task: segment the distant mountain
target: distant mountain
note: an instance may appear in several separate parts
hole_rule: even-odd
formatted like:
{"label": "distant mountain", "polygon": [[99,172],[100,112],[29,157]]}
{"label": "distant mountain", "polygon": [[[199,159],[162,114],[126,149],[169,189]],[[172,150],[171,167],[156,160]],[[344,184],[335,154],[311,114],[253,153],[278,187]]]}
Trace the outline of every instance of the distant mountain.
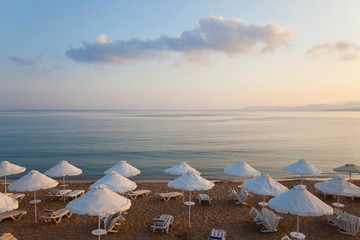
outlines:
{"label": "distant mountain", "polygon": [[360,101],[356,101],[358,102],[353,102],[334,104],[315,104],[299,106],[290,107],[288,106],[251,106],[242,108],[241,110],[248,111],[360,111]]}

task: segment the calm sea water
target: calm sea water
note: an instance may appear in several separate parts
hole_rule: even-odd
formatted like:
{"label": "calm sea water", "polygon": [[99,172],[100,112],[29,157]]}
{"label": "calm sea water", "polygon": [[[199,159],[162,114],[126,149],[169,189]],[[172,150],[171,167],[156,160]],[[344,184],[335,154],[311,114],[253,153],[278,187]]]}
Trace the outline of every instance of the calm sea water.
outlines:
{"label": "calm sea water", "polygon": [[360,164],[360,112],[253,112],[231,111],[25,111],[21,112],[0,112],[0,161],[6,160],[25,167],[29,170],[35,169],[43,172],[62,160],[66,160],[84,170],[82,177],[100,177],[104,171],[121,160],[125,160],[142,171],[141,178],[157,179],[174,177],[164,174],[164,169],[171,167],[181,161],[185,161],[203,173],[206,177],[221,178],[229,177],[223,172],[223,168],[242,159],[261,172],[266,172],[276,178],[292,175],[283,171],[283,167],[302,158],[321,168],[325,174],[333,174],[332,168],[348,163]]}

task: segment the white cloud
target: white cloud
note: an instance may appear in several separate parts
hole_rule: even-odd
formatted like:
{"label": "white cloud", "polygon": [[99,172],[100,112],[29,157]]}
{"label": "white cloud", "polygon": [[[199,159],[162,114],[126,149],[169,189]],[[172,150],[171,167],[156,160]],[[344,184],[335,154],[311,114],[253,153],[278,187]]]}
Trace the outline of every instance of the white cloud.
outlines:
{"label": "white cloud", "polygon": [[100,34],[97,40],[98,43],[106,43],[107,41],[107,34],[103,33],[101,34]]}
{"label": "white cloud", "polygon": [[319,57],[320,55],[329,54],[337,56],[341,59],[346,61],[353,60],[360,58],[360,44],[354,42],[343,40],[337,40],[339,41],[335,41],[323,44],[316,45],[314,46],[307,52],[310,56],[315,57]]}
{"label": "white cloud", "polygon": [[78,48],[71,48],[65,53],[69,58],[78,62],[103,63],[117,63],[121,64],[151,58],[160,58],[171,52],[181,53],[185,56],[192,56],[191,59],[197,61],[193,56],[197,53],[201,53],[203,57],[211,53],[222,53],[232,57],[236,57],[241,56],[253,51],[260,51],[261,53],[273,51],[282,46],[286,45],[289,40],[295,36],[293,29],[287,30],[275,23],[270,23],[263,26],[254,24],[246,25],[241,19],[232,19],[226,20],[221,17],[210,16],[199,20],[193,30],[185,31],[177,37],[162,36],[154,39],[146,40],[137,39],[119,40],[108,42],[106,34],[101,34],[98,38],[97,42],[91,43],[84,42],[82,47]]}

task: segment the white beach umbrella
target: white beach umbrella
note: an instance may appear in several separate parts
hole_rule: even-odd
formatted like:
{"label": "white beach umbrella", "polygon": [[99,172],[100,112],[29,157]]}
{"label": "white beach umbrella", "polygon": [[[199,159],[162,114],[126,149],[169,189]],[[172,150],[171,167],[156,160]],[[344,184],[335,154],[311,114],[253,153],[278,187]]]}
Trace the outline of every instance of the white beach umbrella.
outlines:
{"label": "white beach umbrella", "polygon": [[[74,166],[66,161],[61,161],[53,167],[46,171],[45,174],[51,177],[62,177],[63,179],[63,187],[65,193],[65,176],[76,176],[81,174],[82,172],[82,170],[81,169]],[[64,200],[65,202],[65,197]]]}
{"label": "white beach umbrella", "polygon": [[127,191],[133,190],[137,187],[136,183],[128,179],[115,171],[111,171],[113,172],[109,173],[95,182],[95,183],[90,186],[90,189],[95,189],[98,185],[102,184],[104,185],[109,189],[113,191],[121,194],[122,193],[129,192]]}
{"label": "white beach umbrella", "polygon": [[263,174],[258,177],[249,180],[243,183],[242,188],[243,186],[243,189],[251,192],[255,194],[262,195],[263,197],[263,201],[265,204],[265,196],[276,196],[289,190],[288,189],[288,188],[278,182],[271,177],[271,176],[267,174]]}
{"label": "white beach umbrella", "polygon": [[[187,163],[183,161],[178,164],[168,169],[164,170],[165,173],[167,173],[175,175],[182,175],[188,172],[189,170],[195,173],[196,174],[200,175],[201,173],[194,168],[192,167]],[[183,200],[184,202],[184,198],[183,196]],[[183,193],[184,195],[184,190]]]}
{"label": "white beach umbrella", "polygon": [[308,191],[304,185],[297,185],[292,189],[288,191],[283,193],[269,201],[269,207],[281,213],[289,213],[297,216],[297,233],[299,236],[299,216],[316,216],[329,215],[333,214],[333,208],[329,206]]}
{"label": "white beach umbrella", "polygon": [[31,170],[30,172],[19,179],[13,182],[8,186],[9,190],[20,192],[33,191],[34,193],[34,200],[30,201],[30,203],[35,205],[35,222],[37,222],[36,204],[42,201],[38,199],[36,199],[36,191],[44,189],[54,188],[58,185],[57,181],[35,170]]}
{"label": "white beach umbrella", "polygon": [[2,213],[13,210],[18,208],[18,201],[6,195],[7,194],[0,193],[0,213]]}
{"label": "white beach umbrella", "polygon": [[351,181],[351,174],[354,173],[360,173],[360,166],[353,164],[346,164],[343,166],[332,169],[335,171],[348,173],[350,178],[350,183]]}
{"label": "white beach umbrella", "polygon": [[104,172],[104,174],[107,174],[113,172],[111,171],[115,171],[117,172],[123,176],[126,177],[130,177],[135,176],[141,173],[140,170],[127,163],[126,161],[120,161],[120,162],[116,164]]}
{"label": "white beach umbrella", "polygon": [[301,185],[303,182],[303,175],[316,175],[321,173],[322,172],[321,169],[320,169],[315,166],[311,164],[306,162],[304,159],[300,159],[295,163],[289,165],[283,168],[283,170],[291,172],[295,174],[301,175]]}
{"label": "white beach umbrella", "polygon": [[185,174],[168,183],[168,187],[170,187],[187,191],[194,191],[207,190],[211,189],[214,185],[214,183],[204,178],[190,170]]}
{"label": "white beach umbrella", "polygon": [[201,173],[192,167],[187,163],[183,161],[178,164],[172,167],[165,170],[163,171],[166,173],[176,175],[182,175],[186,173],[190,170],[199,175],[201,174]]}
{"label": "white beach umbrella", "polygon": [[22,167],[11,163],[7,161],[2,161],[0,164],[0,177],[5,177],[4,183],[5,189],[5,193],[7,193],[7,189],[6,176],[20,173],[25,171],[27,169],[24,167]]}
{"label": "white beach umbrella", "polygon": [[289,190],[288,189],[288,188],[283,185],[275,180],[268,174],[263,174],[258,177],[249,180],[243,183],[243,189],[251,192],[255,194],[266,196],[276,196]]}
{"label": "white beach umbrella", "polygon": [[207,190],[211,189],[214,185],[214,183],[204,178],[190,170],[185,174],[168,183],[168,187],[179,189],[187,191],[190,191],[189,197],[189,201],[184,203],[189,206],[189,227],[191,227],[190,223],[191,219],[191,205],[195,205],[194,204],[191,200],[191,191],[196,191]]}
{"label": "white beach umbrella", "polygon": [[259,176],[261,173],[255,169],[245,162],[244,161],[240,161],[236,163],[229,166],[224,169],[224,171],[226,174],[233,175],[241,177],[246,177],[250,178]]}
{"label": "white beach umbrella", "polygon": [[345,181],[343,177],[339,176],[337,176],[332,179],[321,182],[316,183],[315,186],[316,189],[327,194],[334,195],[338,195],[338,204],[339,202],[339,196],[356,197],[360,197],[360,188],[357,186],[349,182]]}
{"label": "white beach umbrella", "polygon": [[104,216],[113,214],[122,211],[129,209],[131,205],[131,201],[125,197],[121,196],[110,190],[104,185],[100,184],[86,193],[80,197],[68,203],[66,207],[70,212],[81,215],[98,216],[98,229],[91,232],[95,235],[97,235],[100,240],[100,235],[106,234],[106,230],[100,229],[100,218]]}

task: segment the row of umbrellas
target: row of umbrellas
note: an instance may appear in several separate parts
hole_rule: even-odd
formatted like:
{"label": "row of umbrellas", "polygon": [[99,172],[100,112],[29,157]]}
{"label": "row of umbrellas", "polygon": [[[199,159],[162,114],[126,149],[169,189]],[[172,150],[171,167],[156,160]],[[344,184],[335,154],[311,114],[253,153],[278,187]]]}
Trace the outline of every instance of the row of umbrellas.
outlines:
{"label": "row of umbrellas", "polygon": [[[45,175],[52,177],[63,177],[63,186],[65,189],[65,176],[74,176],[82,174],[82,170],[70,164],[66,161],[60,161],[57,165],[46,171]],[[259,176],[261,173],[242,160],[230,166],[225,168],[224,172],[231,175],[250,178]],[[305,175],[313,175],[320,174],[321,170],[311,164],[307,163],[304,159],[300,159],[295,163],[283,168],[285,170],[302,176]],[[124,177],[131,177],[140,174],[140,170],[132,166],[125,161],[120,161],[120,162],[107,170],[103,173],[114,175],[113,170]],[[5,176],[5,194],[7,191],[6,176],[23,172],[27,169],[26,168],[13,164],[7,161],[0,162],[0,177]],[[182,175],[190,170],[199,175],[202,173],[193,168],[185,162],[181,162],[175,166],[165,170],[166,173],[177,175]],[[348,164],[334,169],[334,171],[345,172],[350,173],[350,183],[351,181],[351,173],[360,173],[360,166],[356,166],[355,164]]]}

